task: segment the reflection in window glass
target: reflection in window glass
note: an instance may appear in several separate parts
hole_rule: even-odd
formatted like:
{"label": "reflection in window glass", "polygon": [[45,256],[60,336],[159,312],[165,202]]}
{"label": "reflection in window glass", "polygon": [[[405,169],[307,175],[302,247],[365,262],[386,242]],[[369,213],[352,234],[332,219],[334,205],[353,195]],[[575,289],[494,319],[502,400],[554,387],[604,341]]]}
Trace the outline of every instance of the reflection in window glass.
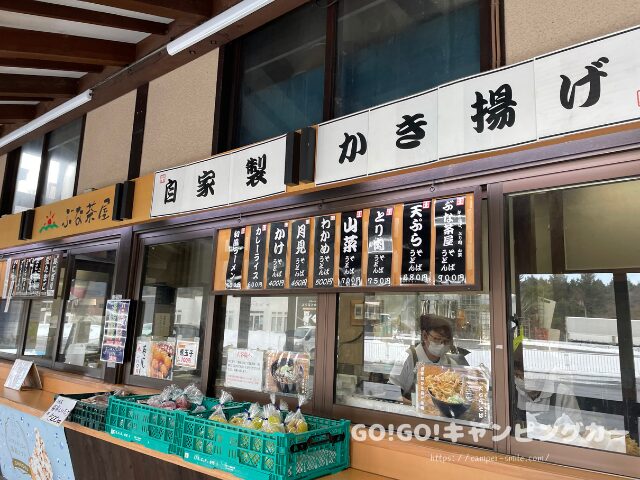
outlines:
{"label": "reflection in window glass", "polygon": [[446,0],[437,2],[424,0],[351,0],[339,2],[338,35],[335,110],[335,116],[340,116],[412,94],[480,71],[479,1],[475,0]]}
{"label": "reflection in window glass", "polygon": [[42,204],[47,204],[67,198],[72,197],[74,193],[76,171],[78,158],[82,125],[82,118],[67,124],[53,131],[49,135],[48,148],[48,165],[45,186],[42,198]]}
{"label": "reflection in window glass", "polygon": [[[486,426],[491,420],[490,407],[490,322],[489,295],[484,293],[452,294],[412,293],[408,294],[340,294],[338,320],[336,400],[340,404],[426,418],[454,418],[460,423]],[[444,383],[449,378],[458,383],[449,389]]]}
{"label": "reflection in window glass", "polygon": [[5,313],[6,303],[4,299],[0,304],[0,353],[16,354],[18,346],[20,331],[20,324],[25,304],[23,300],[12,300],[9,305],[8,311]]}
{"label": "reflection in window glass", "polygon": [[[310,397],[313,384],[316,342],[316,318],[317,296],[225,296],[222,301],[221,309],[225,317],[225,327],[222,344],[217,380],[217,386],[225,386],[288,395],[305,394]],[[253,361],[252,371],[242,375],[237,367],[239,355],[249,354]]]}
{"label": "reflection in window glass", "polygon": [[115,250],[100,252],[88,253],[74,256],[74,263],[62,332],[62,339],[58,356],[60,361],[69,364],[94,368],[100,367],[100,353],[106,301],[111,295],[116,254]]}
{"label": "reflection in window glass", "polygon": [[640,267],[637,247],[640,235],[636,219],[640,217],[639,182],[615,183],[514,195],[508,198],[511,247],[511,297],[513,345],[512,364],[513,374],[512,407],[513,421],[526,428],[526,437],[637,455],[638,435],[638,388],[640,365],[640,275],[621,271]]}
{"label": "reflection in window glass", "polygon": [[239,116],[237,126],[236,146],[246,145],[322,121],[325,47],[326,10],[310,4],[272,22],[262,28],[243,37],[241,48],[241,75]]}
{"label": "reflection in window glass", "polygon": [[49,298],[44,298],[34,299],[30,301],[29,315],[27,321],[27,329],[25,342],[24,355],[46,358],[51,358],[53,353],[55,343],[57,336],[59,319],[62,303],[61,297],[63,293],[64,281],[67,267],[63,266],[59,270],[57,291],[57,295],[55,299]]}
{"label": "reflection in window glass", "polygon": [[36,195],[41,164],[44,136],[27,143],[21,147],[19,164],[16,182],[12,213],[16,213],[35,207]]}
{"label": "reflection in window glass", "polygon": [[[210,289],[213,254],[213,243],[210,237],[192,240],[146,246],[145,251],[143,277],[140,304],[141,311],[134,357],[133,374],[155,378],[185,382],[199,380],[201,374],[202,358],[202,350],[208,293]],[[188,358],[181,355],[181,360],[176,364],[176,347],[181,348]]]}

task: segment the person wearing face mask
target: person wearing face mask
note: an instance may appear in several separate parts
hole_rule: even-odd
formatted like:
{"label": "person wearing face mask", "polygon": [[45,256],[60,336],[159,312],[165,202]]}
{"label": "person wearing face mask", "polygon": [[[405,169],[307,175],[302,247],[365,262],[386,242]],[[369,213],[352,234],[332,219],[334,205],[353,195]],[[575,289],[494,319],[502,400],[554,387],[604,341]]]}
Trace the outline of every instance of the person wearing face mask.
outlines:
{"label": "person wearing face mask", "polygon": [[465,349],[454,347],[453,342],[453,334],[450,322],[444,317],[431,314],[425,314],[420,317],[421,335],[421,341],[417,344],[410,347],[406,350],[407,355],[404,363],[396,365],[391,372],[389,382],[400,387],[404,398],[409,399],[415,390],[416,365],[420,362],[427,364],[450,365],[469,365],[465,358],[469,352]]}

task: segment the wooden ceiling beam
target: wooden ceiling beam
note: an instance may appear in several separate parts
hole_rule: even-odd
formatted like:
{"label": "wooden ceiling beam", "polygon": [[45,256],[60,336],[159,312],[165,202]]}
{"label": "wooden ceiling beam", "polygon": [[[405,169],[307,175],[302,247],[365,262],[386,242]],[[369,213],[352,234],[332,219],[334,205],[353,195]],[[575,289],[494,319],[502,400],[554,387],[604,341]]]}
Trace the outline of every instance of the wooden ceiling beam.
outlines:
{"label": "wooden ceiling beam", "polygon": [[63,5],[56,5],[33,0],[0,0],[0,10],[8,11],[45,17],[78,22],[148,33],[153,34],[164,35],[167,30],[167,24],[119,15],[95,11]]}
{"label": "wooden ceiling beam", "polygon": [[34,119],[36,115],[36,105],[7,104],[0,104],[0,123],[11,123],[19,121],[28,121]]}
{"label": "wooden ceiling beam", "polygon": [[212,9],[211,0],[93,0],[91,2],[112,7],[174,19],[181,18],[189,18],[202,20],[211,16]]}
{"label": "wooden ceiling beam", "polygon": [[83,63],[63,62],[47,60],[31,59],[0,58],[0,66],[10,67],[31,68],[52,70],[80,72],[99,73],[105,68],[101,65]]}
{"label": "wooden ceiling beam", "polygon": [[33,75],[4,74],[0,74],[0,95],[19,97],[25,101],[34,97],[44,97],[59,98],[70,97],[76,95],[78,90],[78,80],[65,77],[39,76]]}
{"label": "wooden ceiling beam", "polygon": [[123,66],[133,62],[135,58],[135,44],[83,37],[4,27],[0,27],[0,58],[17,59],[31,59],[108,65]]}

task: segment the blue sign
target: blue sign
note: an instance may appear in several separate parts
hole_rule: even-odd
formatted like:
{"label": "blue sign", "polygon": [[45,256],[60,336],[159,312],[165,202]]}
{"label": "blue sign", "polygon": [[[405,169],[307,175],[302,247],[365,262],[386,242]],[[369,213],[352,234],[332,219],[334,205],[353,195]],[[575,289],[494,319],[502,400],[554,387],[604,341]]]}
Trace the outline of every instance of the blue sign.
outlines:
{"label": "blue sign", "polygon": [[3,477],[8,480],[75,480],[64,428],[51,425],[31,415],[0,405],[0,468]]}

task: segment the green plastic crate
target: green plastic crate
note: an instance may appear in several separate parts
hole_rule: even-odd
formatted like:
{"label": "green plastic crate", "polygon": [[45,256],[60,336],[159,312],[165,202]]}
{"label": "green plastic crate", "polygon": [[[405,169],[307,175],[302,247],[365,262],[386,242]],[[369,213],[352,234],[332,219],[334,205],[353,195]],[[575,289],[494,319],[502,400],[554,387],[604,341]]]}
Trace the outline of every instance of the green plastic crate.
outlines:
{"label": "green plastic crate", "polygon": [[182,439],[183,456],[186,461],[206,467],[228,471],[242,478],[253,480],[308,480],[340,471],[349,467],[349,460],[350,422],[345,420],[334,420],[305,415],[309,428],[308,432],[299,434],[287,433],[267,433],[212,421],[201,415],[192,415],[184,419]]}
{"label": "green plastic crate", "polygon": [[[151,395],[132,397],[110,397],[107,414],[105,431],[115,437],[140,444],[160,452],[176,454],[182,456],[181,441],[184,419],[191,415],[187,412],[176,410],[166,410],[138,403],[138,400],[147,400]],[[208,412],[219,403],[218,399],[205,397],[203,404]],[[229,405],[240,410],[246,407],[245,403]]]}
{"label": "green plastic crate", "polygon": [[76,405],[67,418],[67,420],[81,425],[90,428],[101,431],[105,431],[105,423],[107,410],[107,406],[85,403],[82,400],[98,395],[108,394],[110,392],[99,392],[97,393],[71,394],[62,394],[64,397],[77,400]]}
{"label": "green plastic crate", "polygon": [[56,395],[56,398],[61,395],[67,398],[74,399],[78,401],[73,409],[67,418],[67,420],[81,425],[90,428],[100,431],[105,431],[105,425],[108,406],[99,405],[90,403],[86,403],[82,400],[98,395],[108,395],[112,392],[98,392],[96,393],[70,394],[64,394]]}

